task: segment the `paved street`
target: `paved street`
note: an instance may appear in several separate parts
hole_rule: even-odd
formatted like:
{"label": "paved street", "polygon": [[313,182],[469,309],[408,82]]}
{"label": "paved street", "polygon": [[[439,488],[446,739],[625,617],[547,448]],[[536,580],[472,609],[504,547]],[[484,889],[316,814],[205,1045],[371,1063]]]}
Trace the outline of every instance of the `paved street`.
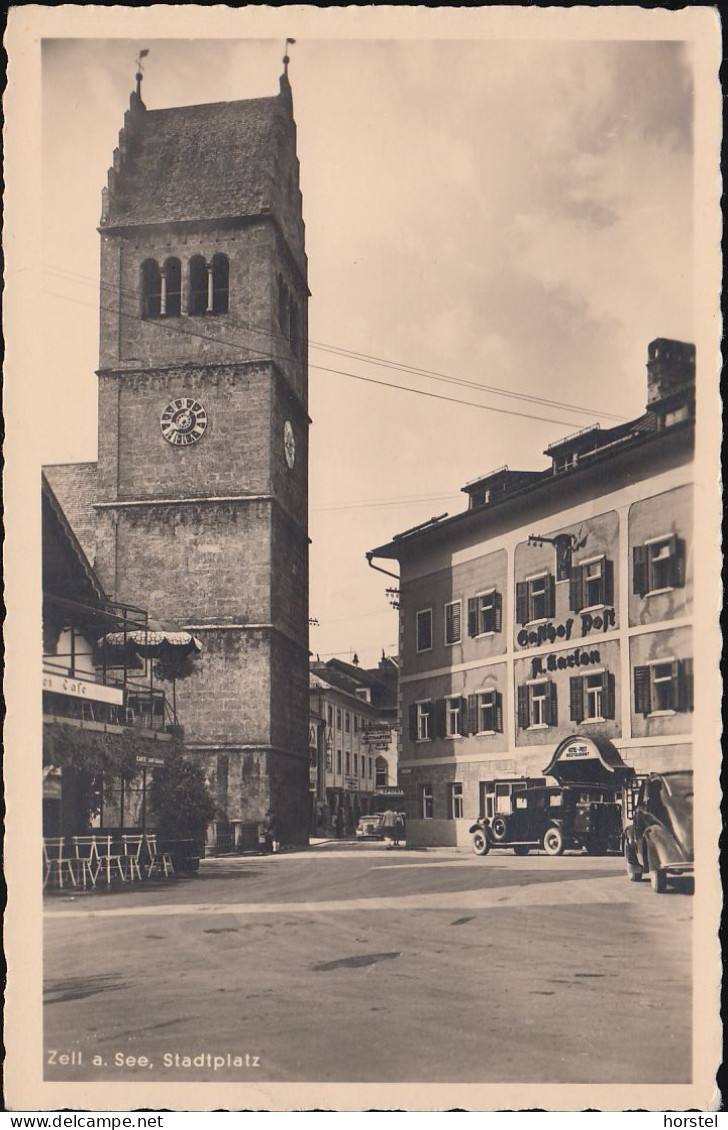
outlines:
{"label": "paved street", "polygon": [[248,857],[202,861],[200,877],[110,894],[60,895],[46,899],[45,996],[46,1079],[232,1081],[346,1081],[674,1083],[690,1081],[690,937],[692,899],[680,891],[656,897],[646,884],[629,884],[620,858],[516,856],[494,852],[484,860],[452,849],[389,852],[380,843],[351,843],[264,858]]}

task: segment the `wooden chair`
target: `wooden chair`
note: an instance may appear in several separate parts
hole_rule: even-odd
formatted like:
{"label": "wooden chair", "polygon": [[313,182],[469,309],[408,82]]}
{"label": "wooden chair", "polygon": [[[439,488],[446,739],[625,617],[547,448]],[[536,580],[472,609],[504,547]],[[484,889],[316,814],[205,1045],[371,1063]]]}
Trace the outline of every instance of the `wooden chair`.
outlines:
{"label": "wooden chair", "polygon": [[43,837],[43,858],[44,866],[43,889],[54,879],[61,890],[64,885],[64,874],[68,875],[71,885],[77,886],[76,877],[74,871],[74,860],[64,854],[64,837]]}
{"label": "wooden chair", "polygon": [[101,873],[105,873],[106,882],[110,887],[112,880],[112,875],[118,875],[122,882],[126,881],[125,869],[122,855],[116,849],[111,835],[94,836]]}
{"label": "wooden chair", "polygon": [[101,865],[95,836],[73,836],[72,840],[75,858],[74,863],[78,871],[84,890],[89,884],[95,889]]}
{"label": "wooden chair", "polygon": [[165,851],[159,851],[157,847],[157,839],[156,834],[147,834],[146,839],[147,849],[149,857],[149,861],[147,867],[147,877],[150,877],[155,870],[159,873],[163,873],[166,878],[170,875],[174,875],[174,866],[170,853]]}
{"label": "wooden chair", "polygon": [[129,880],[142,879],[142,854],[144,843],[144,836],[141,834],[122,834],[122,847],[123,851],[122,860],[128,875]]}

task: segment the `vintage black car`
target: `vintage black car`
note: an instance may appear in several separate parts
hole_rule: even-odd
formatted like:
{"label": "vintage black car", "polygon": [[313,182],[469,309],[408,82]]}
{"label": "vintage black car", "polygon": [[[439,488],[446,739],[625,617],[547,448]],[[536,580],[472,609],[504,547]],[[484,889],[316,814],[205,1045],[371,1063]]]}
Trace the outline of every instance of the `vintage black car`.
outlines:
{"label": "vintage black car", "polygon": [[548,855],[559,856],[567,849],[585,849],[592,854],[603,854],[611,850],[619,850],[621,842],[621,808],[612,789],[598,785],[582,784],[563,786],[550,786],[525,779],[493,782],[493,791],[485,796],[485,813],[470,829],[473,850],[476,855],[485,856],[493,847],[509,847],[518,855],[524,855],[534,848],[542,848]]}
{"label": "vintage black car", "polygon": [[692,876],[694,869],[693,838],[693,771],[683,770],[670,772],[649,774],[643,782],[635,804],[631,823],[624,830],[624,855],[628,875],[631,881],[640,881],[645,874],[649,875],[652,888],[657,894],[666,891],[669,877]]}

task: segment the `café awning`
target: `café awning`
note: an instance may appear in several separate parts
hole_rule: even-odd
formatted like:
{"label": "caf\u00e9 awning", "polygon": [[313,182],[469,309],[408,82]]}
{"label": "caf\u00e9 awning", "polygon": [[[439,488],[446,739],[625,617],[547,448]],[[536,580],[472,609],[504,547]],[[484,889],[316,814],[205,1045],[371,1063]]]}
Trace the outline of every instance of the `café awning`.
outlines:
{"label": "caf\u00e9 awning", "polygon": [[171,651],[181,654],[201,653],[202,649],[201,641],[170,620],[158,620],[150,618],[144,628],[137,627],[128,632],[116,631],[106,634],[98,640],[98,647],[106,646],[115,649],[131,648],[143,657],[158,658]]}

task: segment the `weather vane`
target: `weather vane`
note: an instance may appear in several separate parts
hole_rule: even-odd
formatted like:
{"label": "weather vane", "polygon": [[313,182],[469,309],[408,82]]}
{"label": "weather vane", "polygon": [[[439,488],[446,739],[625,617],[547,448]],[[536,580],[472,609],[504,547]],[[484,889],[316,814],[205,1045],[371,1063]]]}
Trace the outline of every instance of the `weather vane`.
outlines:
{"label": "weather vane", "polygon": [[288,72],[288,65],[290,61],[288,50],[289,45],[294,45],[296,42],[296,40],[292,38],[286,38],[285,42],[283,62],[284,66],[284,73],[287,78]]}
{"label": "weather vane", "polygon": [[141,49],[136,60],[137,70],[136,76],[137,90],[136,89],[137,96],[141,97],[141,84],[143,77],[143,70],[142,61],[149,53],[149,49]]}

